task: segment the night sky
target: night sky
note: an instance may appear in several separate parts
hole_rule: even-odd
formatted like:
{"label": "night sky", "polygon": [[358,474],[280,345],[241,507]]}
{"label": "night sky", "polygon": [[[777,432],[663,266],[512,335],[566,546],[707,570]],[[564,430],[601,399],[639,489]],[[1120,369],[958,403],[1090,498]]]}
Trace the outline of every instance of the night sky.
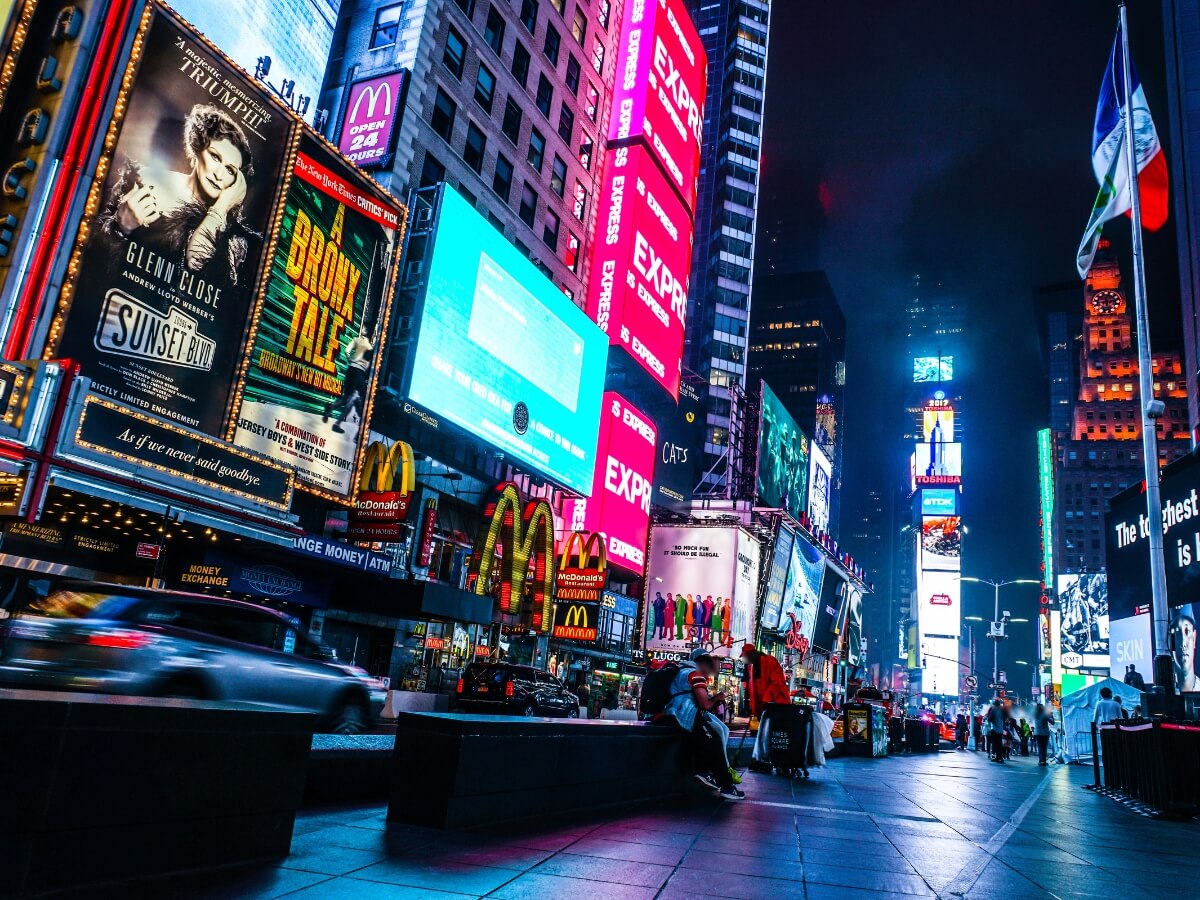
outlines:
{"label": "night sky", "polygon": [[[824,269],[848,321],[847,401],[843,533],[868,490],[891,488],[906,470],[902,396],[911,365],[903,355],[903,311],[914,273],[958,293],[967,302],[969,359],[955,361],[964,399],[964,574],[995,579],[1038,578],[1040,557],[1035,432],[1048,424],[1048,399],[1033,298],[1037,286],[1076,280],[1074,257],[1097,189],[1090,163],[1090,139],[1100,81],[1115,32],[1117,4],[1095,0],[987,4],[948,2],[850,4],[794,0],[773,3],[757,264],[780,272]],[[1181,347],[1174,230],[1169,226],[1146,240],[1154,348]],[[1156,0],[1132,0],[1129,13],[1134,56],[1163,145],[1169,142],[1159,12]],[[1037,588],[1016,585],[1002,590],[1000,602],[1016,616],[1034,617]],[[1014,626],[1000,658],[1036,660],[1033,626]],[[963,614],[992,617],[992,588],[966,584]],[[1106,226],[1130,273],[1127,219]],[[1028,674],[1008,664],[1010,681],[1028,686]],[[979,640],[980,668],[990,667],[991,649]]]}

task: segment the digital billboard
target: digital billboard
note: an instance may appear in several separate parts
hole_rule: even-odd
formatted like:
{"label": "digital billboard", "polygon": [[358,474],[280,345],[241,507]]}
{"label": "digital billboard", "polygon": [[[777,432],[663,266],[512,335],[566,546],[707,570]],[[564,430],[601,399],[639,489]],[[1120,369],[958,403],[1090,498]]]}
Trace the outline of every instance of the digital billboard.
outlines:
{"label": "digital billboard", "polygon": [[659,443],[654,472],[654,503],[668,508],[689,503],[698,479],[697,463],[702,440],[703,419],[700,390],[698,385],[685,378],[680,383],[677,405],[671,404],[665,396],[653,410],[658,427]]}
{"label": "digital billboard", "polygon": [[964,672],[959,663],[959,646],[957,640],[948,638],[930,638],[922,639],[921,653],[923,669],[921,687],[923,693],[956,696],[960,694],[960,673]]}
{"label": "digital billboard", "polygon": [[122,113],[114,122],[112,160],[102,182],[95,182],[89,202],[97,211],[81,228],[74,261],[80,274],[63,292],[53,331],[61,327],[52,355],[77,361],[95,392],[187,427],[220,436],[242,354],[251,304],[259,280],[263,254],[294,121],[250,78],[215,54],[165,12],[155,8]]}
{"label": "digital billboard", "polygon": [[567,530],[602,534],[606,543],[608,562],[640,575],[644,572],[646,540],[648,536],[653,474],[657,447],[656,428],[648,417],[615,391],[603,394],[602,415],[592,494],[591,498],[570,499],[564,503],[564,514]]}
{"label": "digital billboard", "polygon": [[[272,90],[285,96],[302,115],[315,113],[320,95],[341,0],[194,0],[167,0],[170,5],[243,69],[253,74],[263,58],[269,61],[269,68],[262,77]],[[301,102],[301,96],[310,99],[306,110]]]}
{"label": "digital billboard", "polygon": [[789,567],[791,562],[793,546],[796,539],[795,533],[781,524],[778,529],[771,558],[763,600],[760,621],[764,628],[773,630],[779,627],[783,613],[784,599]]}
{"label": "digital billboard", "polygon": [[807,511],[814,528],[819,531],[828,531],[833,488],[831,463],[819,446],[812,444],[810,452],[810,463]]}
{"label": "digital billboard", "polygon": [[281,216],[274,253],[261,303],[232,440],[295,467],[300,483],[339,499],[353,494],[356,464],[370,411],[378,348],[383,334],[404,213],[402,208],[318,140],[306,134],[301,138]]}
{"label": "digital billboard", "polygon": [[952,516],[957,514],[958,489],[954,488],[924,488],[919,491],[920,503],[920,512],[922,516],[940,516],[947,515]]}
{"label": "digital billboard", "polygon": [[920,567],[924,569],[958,572],[961,568],[962,534],[961,518],[956,516],[941,516],[937,517],[923,517],[922,522]]}
{"label": "digital billboard", "polygon": [[673,396],[678,396],[692,246],[692,223],[690,217],[646,151],[638,145],[611,150],[606,156],[598,219],[601,224],[593,248],[587,305],[588,313],[615,345],[623,347],[649,374]]}
{"label": "digital billboard", "polygon": [[914,478],[917,486],[949,486],[961,484],[962,468],[962,445],[958,443],[933,443],[921,442],[916,444],[914,462]]}
{"label": "digital billboard", "polygon": [[1200,604],[1188,604],[1172,610],[1169,626],[1169,646],[1171,650],[1176,692],[1194,693],[1200,691],[1200,672],[1197,668],[1196,652],[1197,646],[1197,626],[1200,621]]}
{"label": "digital billboard", "polygon": [[420,327],[407,362],[407,398],[436,418],[450,422],[505,453],[515,462],[580,494],[591,496],[608,346],[604,333],[496,229],[451,187],[443,188],[422,308],[414,318]]}
{"label": "digital billboard", "polygon": [[1038,448],[1039,490],[1041,525],[1042,557],[1042,582],[1046,585],[1054,585],[1054,463],[1051,431],[1047,428],[1039,431],[1037,436]]}
{"label": "digital billboard", "polygon": [[338,143],[339,151],[360,167],[367,168],[385,165],[390,161],[393,139],[404,111],[405,90],[408,74],[406,69],[353,82],[350,86],[345,103]]}
{"label": "digital billboard", "polygon": [[848,609],[846,631],[847,636],[846,649],[846,660],[852,666],[856,666],[864,662],[863,639],[863,627],[862,592],[853,585],[849,585]]}
{"label": "digital billboard", "polygon": [[922,411],[923,435],[923,440],[932,443],[952,443],[955,439],[955,412],[948,401],[935,399],[927,402]]}
{"label": "digital billboard", "polygon": [[913,383],[941,382],[953,381],[953,356],[923,356],[913,358]]}
{"label": "digital billboard", "polygon": [[655,526],[651,532],[647,585],[651,585],[646,620],[645,648],[649,650],[686,652],[700,646],[719,656],[736,657],[743,642],[753,639],[753,615],[757,597],[759,566],[759,544],[752,536],[736,527]]}
{"label": "digital billboard", "polygon": [[922,570],[918,576],[918,598],[919,602],[918,621],[921,638],[932,636],[950,637],[956,640],[960,632],[960,609],[961,586],[960,577],[957,572]]}
{"label": "digital billboard", "polygon": [[762,505],[786,510],[796,519],[806,508],[810,453],[810,442],[766,382],[761,383],[761,417],[758,440],[757,475],[757,488],[758,500]]}
{"label": "digital billboard", "polygon": [[[1152,684],[1154,678],[1153,663],[1152,617],[1149,613],[1126,618],[1110,620],[1109,645],[1109,669],[1114,678],[1123,679],[1129,665],[1133,665],[1147,685]],[[1183,659],[1182,653],[1178,659]]]}
{"label": "digital billboard", "polygon": [[848,582],[832,570],[825,579],[821,589],[816,615],[812,643],[815,648],[836,653],[840,648],[849,610],[850,588]]}
{"label": "digital billboard", "polygon": [[1104,573],[1073,573],[1059,575],[1057,579],[1058,600],[1061,613],[1060,623],[1063,667],[1067,669],[1092,668],[1107,669],[1109,664],[1109,612],[1107,577]]}
{"label": "digital billboard", "polygon": [[791,560],[785,584],[785,598],[782,610],[781,626],[803,637],[805,642],[812,642],[826,566],[824,554],[820,550],[798,535],[792,549]]}
{"label": "digital billboard", "polygon": [[707,55],[683,0],[636,0],[626,3],[619,45],[608,136],[609,141],[626,141],[640,136],[656,157],[691,212],[695,208],[706,85]]}

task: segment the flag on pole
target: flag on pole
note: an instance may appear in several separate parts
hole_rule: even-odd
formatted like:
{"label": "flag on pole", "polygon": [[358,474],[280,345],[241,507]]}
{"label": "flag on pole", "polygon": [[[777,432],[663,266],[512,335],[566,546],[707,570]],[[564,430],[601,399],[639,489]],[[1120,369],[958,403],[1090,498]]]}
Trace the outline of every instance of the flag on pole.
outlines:
{"label": "flag on pole", "polygon": [[[1092,164],[1100,188],[1082,241],[1077,254],[1077,267],[1081,277],[1086,277],[1097,249],[1104,222],[1131,211],[1129,169],[1125,147],[1125,98],[1121,33],[1119,29],[1108,59],[1097,106],[1092,144]],[[1168,213],[1168,170],[1164,154],[1137,71],[1130,58],[1131,88],[1129,98],[1132,105],[1137,175],[1143,227],[1155,232],[1165,224]]]}

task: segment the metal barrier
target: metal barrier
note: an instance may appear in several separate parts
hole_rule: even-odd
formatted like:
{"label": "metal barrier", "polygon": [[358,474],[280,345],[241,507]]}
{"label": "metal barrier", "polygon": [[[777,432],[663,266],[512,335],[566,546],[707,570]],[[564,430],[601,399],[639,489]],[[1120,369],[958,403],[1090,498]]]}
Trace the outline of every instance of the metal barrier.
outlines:
{"label": "metal barrier", "polygon": [[1195,761],[1200,758],[1200,725],[1161,721],[1130,720],[1112,722],[1092,727],[1094,788],[1141,802],[1164,813],[1191,816],[1200,808],[1200,777]]}

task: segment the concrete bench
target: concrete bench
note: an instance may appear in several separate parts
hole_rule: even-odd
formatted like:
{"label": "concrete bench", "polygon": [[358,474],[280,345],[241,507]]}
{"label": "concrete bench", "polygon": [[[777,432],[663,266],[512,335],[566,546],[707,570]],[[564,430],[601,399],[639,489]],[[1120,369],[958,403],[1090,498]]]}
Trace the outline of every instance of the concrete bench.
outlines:
{"label": "concrete bench", "polygon": [[85,888],[115,881],[285,857],[290,849],[295,814],[301,804],[315,718],[310,714],[264,711],[232,704],[44,692],[0,690],[0,768],[5,774],[0,814],[0,897]]}
{"label": "concrete bench", "polygon": [[684,741],[678,729],[634,721],[547,719],[457,714],[403,713],[398,717],[388,821],[439,828],[465,828],[583,812],[677,796],[688,789],[690,779],[683,761]]}

